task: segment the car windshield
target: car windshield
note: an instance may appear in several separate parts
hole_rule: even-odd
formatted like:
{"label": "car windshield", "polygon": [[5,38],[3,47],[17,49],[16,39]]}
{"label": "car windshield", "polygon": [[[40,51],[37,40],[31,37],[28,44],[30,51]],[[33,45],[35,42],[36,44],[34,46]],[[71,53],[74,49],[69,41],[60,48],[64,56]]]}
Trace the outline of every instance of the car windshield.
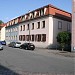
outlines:
{"label": "car windshield", "polygon": [[20,42],[16,42],[18,44],[22,44]]}
{"label": "car windshield", "polygon": [[33,45],[33,43],[28,43],[28,45]]}

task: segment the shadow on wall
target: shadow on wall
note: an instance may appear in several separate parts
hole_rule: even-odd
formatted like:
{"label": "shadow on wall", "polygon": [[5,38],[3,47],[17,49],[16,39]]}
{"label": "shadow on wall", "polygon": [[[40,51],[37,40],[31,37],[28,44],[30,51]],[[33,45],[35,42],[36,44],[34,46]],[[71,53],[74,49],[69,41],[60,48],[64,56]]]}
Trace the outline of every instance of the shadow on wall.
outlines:
{"label": "shadow on wall", "polygon": [[[61,44],[56,45],[58,44],[51,44],[47,46],[47,49],[58,50],[62,50],[61,46],[59,45]],[[64,48],[64,51],[68,51],[71,52],[71,45],[67,45],[67,43]]]}
{"label": "shadow on wall", "polygon": [[58,49],[59,45],[55,44],[51,44],[47,46],[47,49],[51,49],[56,50]]}
{"label": "shadow on wall", "polygon": [[20,74],[16,73],[13,71],[1,65],[0,66],[0,75],[18,75]]}

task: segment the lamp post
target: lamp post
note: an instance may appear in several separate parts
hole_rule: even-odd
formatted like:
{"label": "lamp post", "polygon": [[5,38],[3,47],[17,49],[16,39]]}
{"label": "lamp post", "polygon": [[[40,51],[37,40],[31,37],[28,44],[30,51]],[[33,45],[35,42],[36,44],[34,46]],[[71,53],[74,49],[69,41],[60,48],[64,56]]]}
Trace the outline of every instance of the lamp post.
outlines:
{"label": "lamp post", "polygon": [[[30,22],[29,23],[29,44],[30,42]],[[27,12],[30,13],[30,10]],[[28,19],[30,20],[30,18]]]}

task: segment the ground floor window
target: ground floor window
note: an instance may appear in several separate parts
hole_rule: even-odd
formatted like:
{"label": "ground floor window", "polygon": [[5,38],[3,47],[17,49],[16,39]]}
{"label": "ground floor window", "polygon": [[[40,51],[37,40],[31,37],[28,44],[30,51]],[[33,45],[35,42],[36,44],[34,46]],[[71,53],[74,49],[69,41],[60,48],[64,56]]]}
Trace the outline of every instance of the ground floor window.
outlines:
{"label": "ground floor window", "polygon": [[22,41],[28,41],[31,40],[29,41],[41,42],[45,42],[46,40],[46,34],[36,34],[34,35],[19,35],[19,40]]}

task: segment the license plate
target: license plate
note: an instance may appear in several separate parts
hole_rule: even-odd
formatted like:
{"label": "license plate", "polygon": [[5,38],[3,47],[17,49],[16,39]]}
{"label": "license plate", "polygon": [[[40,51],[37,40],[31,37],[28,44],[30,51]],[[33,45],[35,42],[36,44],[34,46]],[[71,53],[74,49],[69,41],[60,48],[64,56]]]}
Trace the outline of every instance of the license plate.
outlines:
{"label": "license plate", "polygon": [[33,47],[32,45],[31,47]]}

